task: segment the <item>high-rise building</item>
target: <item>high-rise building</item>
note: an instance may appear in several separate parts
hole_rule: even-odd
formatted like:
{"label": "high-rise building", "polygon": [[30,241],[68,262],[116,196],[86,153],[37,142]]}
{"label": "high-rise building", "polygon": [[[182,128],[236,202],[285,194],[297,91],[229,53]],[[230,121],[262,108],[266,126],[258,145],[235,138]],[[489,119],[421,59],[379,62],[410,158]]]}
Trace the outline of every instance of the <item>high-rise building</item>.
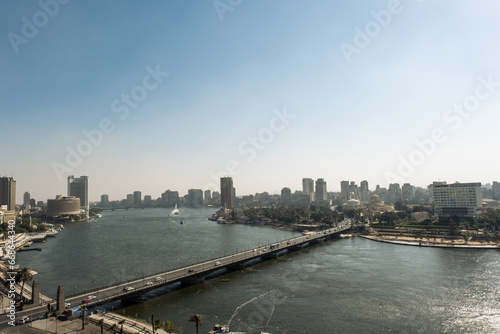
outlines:
{"label": "high-rise building", "polygon": [[311,194],[315,192],[314,187],[314,180],[310,178],[303,178],[302,181],[302,188],[304,193],[307,194]]}
{"label": "high-rise building", "polygon": [[500,200],[500,183],[496,181],[494,181],[492,187],[493,197]]}
{"label": "high-rise building", "polygon": [[204,201],[205,205],[209,205],[212,204],[212,197],[211,190],[205,190],[204,193]]}
{"label": "high-rise building", "polygon": [[363,203],[368,203],[370,198],[370,194],[369,190],[368,181],[364,180],[360,182],[360,191],[359,189],[360,197],[360,201]]}
{"label": "high-rise building", "polygon": [[291,189],[286,187],[283,187],[281,191],[281,197],[282,201],[287,203],[291,202],[292,198],[291,193]]}
{"label": "high-rise building", "polygon": [[140,191],[134,191],[133,196],[133,204],[136,205],[141,205],[142,203],[142,192]]}
{"label": "high-rise building", "polygon": [[358,187],[354,181],[351,181],[349,187],[349,195],[350,199],[354,199],[359,200],[359,192]]}
{"label": "high-rise building", "polygon": [[327,201],[328,199],[327,194],[327,190],[326,181],[323,181],[325,180],[321,178],[316,180],[316,190],[315,195],[317,203],[318,202]]}
{"label": "high-rise building", "polygon": [[179,194],[177,191],[173,191],[167,190],[162,195],[162,204],[167,207],[173,207],[177,204],[178,206],[180,203],[179,198]]}
{"label": "high-rise building", "polygon": [[412,201],[414,198],[415,191],[415,187],[409,184],[410,183],[404,183],[401,189],[402,197],[402,199],[405,201]]}
{"label": "high-rise building", "polygon": [[30,203],[31,197],[29,192],[25,192],[23,196],[23,205],[30,205]]}
{"label": "high-rise building", "polygon": [[7,211],[15,211],[16,185],[16,181],[11,177],[0,177],[0,205],[7,205]]}
{"label": "high-rise building", "polygon": [[482,198],[481,183],[460,183],[448,184],[445,182],[434,182],[432,185],[432,190],[435,214],[440,218],[456,216],[460,217],[471,216],[475,216],[481,213],[482,209]]}
{"label": "high-rise building", "polygon": [[401,200],[401,198],[402,194],[400,185],[398,183],[394,183],[389,185],[389,188],[387,192],[387,197],[385,201],[388,203],[393,204]]}
{"label": "high-rise building", "polygon": [[126,200],[125,202],[127,206],[132,206],[134,202],[134,195],[132,194],[127,194],[126,196]]}
{"label": "high-rise building", "polygon": [[145,195],[144,197],[143,204],[147,205],[151,205],[152,203],[152,199],[151,195]]}
{"label": "high-rise building", "polygon": [[220,205],[221,201],[221,196],[219,192],[218,191],[214,191],[212,194],[212,203],[215,207],[216,206]]}
{"label": "high-rise building", "polygon": [[109,204],[109,196],[107,194],[103,194],[102,196],[101,194],[101,200],[100,205],[104,207],[108,206]]}
{"label": "high-rise building", "polygon": [[234,207],[234,194],[235,192],[233,188],[233,181],[231,177],[223,177],[220,179],[221,193],[221,208],[226,209],[233,209]]}
{"label": "high-rise building", "polygon": [[188,192],[188,202],[187,204],[192,207],[201,207],[203,204],[203,191],[200,189],[189,189]]}
{"label": "high-rise building", "polygon": [[349,185],[349,181],[341,181],[341,201],[343,202],[347,202],[350,198]]}
{"label": "high-rise building", "polygon": [[76,178],[71,174],[68,178],[68,196],[73,196],[80,199],[80,205],[82,210],[84,210],[84,214],[87,216],[89,215],[89,211],[88,188],[88,184],[89,176],[83,176]]}

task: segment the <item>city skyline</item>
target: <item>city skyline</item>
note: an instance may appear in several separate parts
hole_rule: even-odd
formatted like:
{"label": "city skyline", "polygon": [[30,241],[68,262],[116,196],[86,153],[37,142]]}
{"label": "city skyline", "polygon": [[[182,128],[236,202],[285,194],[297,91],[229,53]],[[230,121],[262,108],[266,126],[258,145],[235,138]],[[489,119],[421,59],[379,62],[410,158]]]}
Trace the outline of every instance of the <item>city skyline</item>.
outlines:
{"label": "city skyline", "polygon": [[1,65],[2,117],[6,125],[0,133],[3,144],[0,176],[13,176],[16,181],[16,203],[22,203],[26,190],[35,199],[45,201],[65,192],[68,175],[89,175],[89,201],[99,201],[101,194],[108,194],[111,201],[138,190],[156,199],[169,188],[186,194],[189,189],[217,190],[219,177],[233,177],[238,196],[260,192],[279,193],[283,187],[302,190],[301,178],[325,179],[329,191],[340,191],[341,180],[368,180],[370,187],[409,183],[423,188],[435,181],[489,183],[499,179],[496,126],[500,120],[500,83],[499,46],[491,41],[493,32],[500,30],[500,4],[489,1],[388,1],[332,2],[324,0],[287,2],[243,1],[223,11],[210,1],[198,3],[174,2],[97,1],[75,2],[44,0],[37,2],[6,2],[0,3]]}
{"label": "city skyline", "polygon": [[[331,184],[322,178],[315,179],[307,178],[302,178],[300,186],[295,188],[286,185],[277,191],[260,190],[253,193],[244,193],[238,192],[238,188],[233,186],[233,181],[231,177],[220,177],[220,187],[217,189],[206,189],[195,187],[188,189],[184,192],[173,188],[169,188],[157,195],[144,192],[140,190],[129,191],[123,194],[115,196],[110,196],[109,192],[98,194],[93,193],[92,188],[91,177],[83,175],[75,179],[80,182],[84,182],[86,191],[76,189],[89,196],[82,202],[91,203],[100,203],[104,199],[106,203],[117,201],[129,200],[131,204],[140,204],[147,196],[151,201],[164,200],[170,203],[172,199],[168,199],[168,193],[175,193],[176,201],[185,196],[192,197],[192,191],[199,192],[195,197],[198,197],[201,205],[208,193],[211,197],[213,193],[221,194],[222,187],[226,189],[225,180],[230,178],[230,183],[235,194],[235,197],[241,198],[251,195],[266,193],[270,195],[283,195],[283,190],[287,188],[287,192],[294,193],[298,192],[306,194],[312,194],[311,198],[311,202],[323,200],[323,195],[318,196],[318,191],[325,194],[335,193],[345,200],[353,198],[350,194],[356,193],[355,198],[367,202],[369,193],[377,192],[377,188],[391,191],[392,186],[396,186],[404,198],[405,191],[413,192],[418,188],[428,190],[431,185],[438,183],[453,184],[461,182],[455,181],[451,182],[444,180],[435,180],[423,187],[408,183],[400,184],[396,182],[385,186],[376,184],[371,184],[368,180],[357,181],[349,181],[343,180],[338,182],[337,186]],[[70,183],[76,177],[72,175],[68,177],[67,192],[58,193],[46,199],[36,198],[28,191],[23,192],[22,201],[15,200],[17,205],[24,204],[28,200],[26,194],[30,196],[32,202],[45,202],[58,196],[74,196],[76,191],[70,191]],[[482,188],[491,189],[495,194],[500,192],[499,181],[491,181],[486,183],[479,182]],[[88,211],[88,205],[82,205],[82,209]],[[318,181],[321,186],[321,190],[317,189]],[[412,190],[405,190],[405,186],[409,186]],[[17,182],[14,177],[13,181],[15,186]],[[342,187],[347,184],[348,190]],[[465,183],[478,183],[474,181]],[[312,180],[312,188],[309,187]],[[20,193],[14,189],[14,193]]]}

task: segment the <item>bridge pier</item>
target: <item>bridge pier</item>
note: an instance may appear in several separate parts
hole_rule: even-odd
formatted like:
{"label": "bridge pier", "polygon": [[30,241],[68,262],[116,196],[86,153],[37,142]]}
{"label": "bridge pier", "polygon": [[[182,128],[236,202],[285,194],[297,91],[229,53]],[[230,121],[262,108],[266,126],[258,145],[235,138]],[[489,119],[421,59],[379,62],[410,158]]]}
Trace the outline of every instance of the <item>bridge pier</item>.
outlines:
{"label": "bridge pier", "polygon": [[134,295],[126,297],[120,300],[124,304],[130,305],[131,304],[138,304],[144,301],[144,297],[140,294],[136,294],[138,295]]}
{"label": "bridge pier", "polygon": [[289,249],[296,250],[301,250],[307,247],[305,245],[304,243],[301,244],[294,245],[288,248],[291,248]]}
{"label": "bridge pier", "polygon": [[181,280],[181,286],[186,287],[184,286],[189,286],[198,284],[204,282],[205,277],[203,276],[192,276]]}
{"label": "bridge pier", "polygon": [[244,263],[235,263],[230,265],[229,265],[226,267],[230,270],[240,270],[245,268],[246,266],[245,267]]}
{"label": "bridge pier", "polygon": [[276,252],[269,252],[271,253],[262,254],[262,257],[268,259],[273,259],[278,258],[278,253]]}

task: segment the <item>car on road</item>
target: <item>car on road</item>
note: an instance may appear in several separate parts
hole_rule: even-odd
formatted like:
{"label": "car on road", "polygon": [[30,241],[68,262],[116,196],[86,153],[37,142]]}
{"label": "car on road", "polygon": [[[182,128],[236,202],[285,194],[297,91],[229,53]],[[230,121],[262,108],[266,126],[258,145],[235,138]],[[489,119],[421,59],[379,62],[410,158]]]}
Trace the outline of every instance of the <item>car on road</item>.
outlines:
{"label": "car on road", "polygon": [[123,291],[130,291],[135,289],[132,287],[125,287],[124,286]]}
{"label": "car on road", "polygon": [[146,283],[146,286],[149,286],[154,284],[154,283],[150,281]]}
{"label": "car on road", "polygon": [[220,261],[216,261],[215,264],[215,266],[220,266],[221,264],[221,262]]}
{"label": "car on road", "polygon": [[156,276],[155,281],[161,281],[162,280],[161,277],[157,277]]}
{"label": "car on road", "polygon": [[87,303],[91,302],[91,299],[85,299],[81,302],[83,303]]}
{"label": "car on road", "polygon": [[196,271],[194,269],[190,269],[189,268],[188,273],[192,273]]}
{"label": "car on road", "polygon": [[67,308],[71,307],[71,304],[69,303],[65,303],[65,307]]}
{"label": "car on road", "polygon": [[29,321],[29,317],[28,316],[24,316],[20,319],[19,323],[22,323],[23,324]]}
{"label": "car on road", "polygon": [[97,297],[93,295],[89,295],[88,298],[90,300],[92,300],[96,298]]}

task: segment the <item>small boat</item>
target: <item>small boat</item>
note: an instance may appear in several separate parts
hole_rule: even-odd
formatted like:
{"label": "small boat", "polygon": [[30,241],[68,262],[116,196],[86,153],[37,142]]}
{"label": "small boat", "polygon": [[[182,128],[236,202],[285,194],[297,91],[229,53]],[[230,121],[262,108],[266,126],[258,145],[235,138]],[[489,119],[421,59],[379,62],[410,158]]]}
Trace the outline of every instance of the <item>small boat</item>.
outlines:
{"label": "small boat", "polygon": [[181,219],[180,224],[184,224],[184,221],[182,220]]}
{"label": "small boat", "polygon": [[102,218],[102,214],[98,213],[98,215],[97,213],[95,217],[98,218]]}
{"label": "small boat", "polygon": [[220,224],[225,224],[228,222],[222,217],[221,217],[217,219],[217,223]]}
{"label": "small boat", "polygon": [[172,209],[171,215],[179,215],[180,213],[179,208],[178,210],[177,205],[176,203],[173,211]]}

